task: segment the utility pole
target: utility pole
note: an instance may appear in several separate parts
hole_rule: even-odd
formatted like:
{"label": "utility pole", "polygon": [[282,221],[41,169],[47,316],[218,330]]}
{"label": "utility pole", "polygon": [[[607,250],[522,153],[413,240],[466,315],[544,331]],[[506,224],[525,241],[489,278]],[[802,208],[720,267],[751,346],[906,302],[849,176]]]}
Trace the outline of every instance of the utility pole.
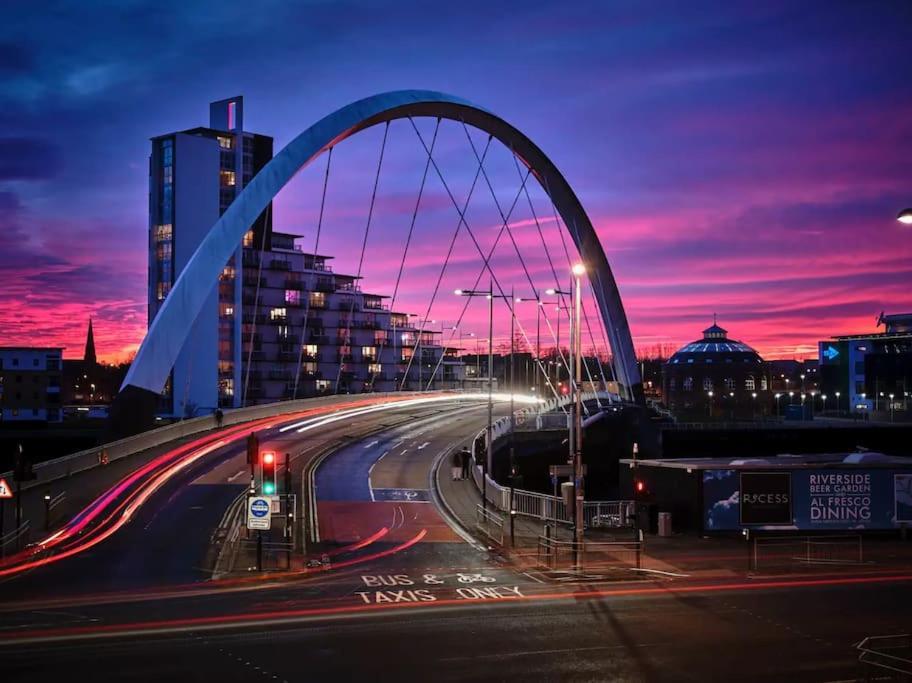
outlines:
{"label": "utility pole", "polygon": [[572,267],[575,278],[573,334],[575,367],[574,368],[575,406],[574,417],[576,436],[574,441],[575,449],[573,461],[574,477],[575,512],[574,519],[577,566],[581,565],[580,560],[583,548],[584,506],[584,486],[582,466],[582,421],[581,416],[582,402],[580,382],[581,378],[581,338],[580,329],[581,307],[581,285],[580,278],[585,271],[583,264],[577,264]]}
{"label": "utility pole", "polygon": [[515,386],[515,350],[514,339],[515,307],[516,301],[514,288],[511,286],[510,305],[511,320],[510,333],[510,425],[509,450],[510,476],[510,496],[509,503],[511,547],[515,547],[515,511],[514,507],[515,491],[515,481],[516,471],[514,442],[515,420],[514,398]]}

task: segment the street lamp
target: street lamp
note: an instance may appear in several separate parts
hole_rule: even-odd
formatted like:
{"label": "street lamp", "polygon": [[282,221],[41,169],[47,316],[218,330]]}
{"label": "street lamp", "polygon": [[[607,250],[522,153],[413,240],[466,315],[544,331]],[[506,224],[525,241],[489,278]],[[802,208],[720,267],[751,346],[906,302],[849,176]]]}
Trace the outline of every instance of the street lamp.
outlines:
{"label": "street lamp", "polygon": [[901,223],[908,225],[912,225],[912,208],[906,208],[899,212],[897,216],[897,220]]}
{"label": "street lamp", "polygon": [[714,392],[710,390],[707,393],[709,400],[709,416],[712,417],[713,399]]}
{"label": "street lamp", "polygon": [[890,402],[890,412],[891,422],[893,422],[894,418],[894,404],[893,400],[894,398],[894,394],[890,392],[889,396]]}
{"label": "street lamp", "polygon": [[835,392],[836,402],[836,411],[837,415],[839,414],[840,406],[840,401],[839,401],[841,394],[841,392],[837,391]]}
{"label": "street lamp", "polygon": [[823,406],[823,411],[825,414],[826,410],[826,403],[827,397],[826,393],[821,395]]}
{"label": "street lamp", "polygon": [[781,416],[780,415],[780,402],[781,394],[776,392],[775,396],[777,408],[777,417]]}
{"label": "street lamp", "polygon": [[584,487],[581,449],[582,443],[582,419],[581,415],[582,405],[580,385],[581,371],[581,278],[586,272],[585,266],[581,263],[577,263],[572,266],[572,271],[574,278],[574,287],[573,322],[571,326],[572,344],[574,358],[575,418],[575,451],[573,461],[574,476],[575,512],[574,521],[577,561],[579,567],[579,554],[581,550],[583,541],[583,529]]}
{"label": "street lamp", "polygon": [[[488,301],[489,324],[488,347],[488,417],[486,429],[486,455],[483,461],[482,491],[483,507],[487,511],[487,499],[486,495],[487,485],[487,476],[493,464],[493,432],[492,428],[493,422],[493,301],[495,297],[493,290],[493,279],[489,279],[489,290],[469,290],[457,289],[453,292],[456,296],[479,297],[486,297]],[[497,295],[496,298],[507,298],[502,295]],[[511,389],[511,401],[512,399],[512,387]]]}

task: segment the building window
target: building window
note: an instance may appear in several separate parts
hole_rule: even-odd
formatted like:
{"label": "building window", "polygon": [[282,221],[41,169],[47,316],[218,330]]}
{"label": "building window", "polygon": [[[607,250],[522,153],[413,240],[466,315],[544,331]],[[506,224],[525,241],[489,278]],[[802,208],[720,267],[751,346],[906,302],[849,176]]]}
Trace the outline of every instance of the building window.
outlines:
{"label": "building window", "polygon": [[157,301],[163,301],[166,297],[170,290],[170,282],[158,282],[156,286],[156,297]]}
{"label": "building window", "polygon": [[684,379],[683,386],[684,391],[689,392],[693,390],[693,378],[688,376]]}
{"label": "building window", "polygon": [[326,304],[326,298],[325,293],[321,292],[309,292],[309,303],[310,307],[315,308],[324,308]]}
{"label": "building window", "polygon": [[172,247],[171,242],[162,242],[157,245],[156,250],[156,259],[159,261],[167,261],[171,259],[172,253]]}
{"label": "building window", "polygon": [[219,381],[219,392],[222,397],[234,397],[234,380],[231,378],[224,378]]}
{"label": "building window", "polygon": [[703,391],[709,391],[713,390],[713,380],[709,377],[703,377]]}
{"label": "building window", "polygon": [[318,353],[318,346],[314,344],[308,344],[304,346],[304,351],[303,351],[306,356],[312,357],[316,357]]}
{"label": "building window", "polygon": [[219,136],[217,137],[220,148],[229,150],[233,148],[232,139],[229,137]]}
{"label": "building window", "polygon": [[156,241],[168,241],[172,239],[172,225],[170,224],[161,224],[155,226],[154,235]]}
{"label": "building window", "polygon": [[283,307],[277,307],[271,309],[270,314],[270,319],[273,321],[279,321],[287,319],[287,309]]}
{"label": "building window", "polygon": [[762,376],[761,379],[761,390],[764,391],[768,390],[768,380],[766,376]]}
{"label": "building window", "polygon": [[376,359],[377,351],[376,347],[370,346],[363,346],[362,349],[362,357],[365,359]]}
{"label": "building window", "polygon": [[727,391],[732,391],[736,388],[736,384],[734,379],[730,377],[724,379],[724,384]]}
{"label": "building window", "polygon": [[277,335],[279,339],[287,339],[289,335],[289,325],[279,325],[277,328]]}
{"label": "building window", "polygon": [[247,248],[251,248],[253,246],[254,238],[254,234],[252,230],[248,230],[245,234],[242,241],[243,247]]}
{"label": "building window", "polygon": [[378,374],[381,372],[382,368],[381,364],[373,363],[368,365],[368,371],[373,374]]}
{"label": "building window", "polygon": [[220,183],[222,187],[228,187],[235,186],[236,182],[236,175],[234,171],[226,170],[220,170]]}
{"label": "building window", "polygon": [[753,376],[748,376],[745,381],[745,389],[748,391],[754,391],[756,387],[755,380]]}
{"label": "building window", "polygon": [[316,389],[319,391],[325,391],[329,390],[330,386],[330,382],[327,380],[321,380],[316,380]]}
{"label": "building window", "polygon": [[300,290],[290,289],[292,290],[285,290],[285,295],[284,299],[286,304],[294,306],[300,305],[301,301],[301,294]]}
{"label": "building window", "polygon": [[669,381],[669,392],[674,392],[676,389],[676,382],[675,378],[671,378]]}

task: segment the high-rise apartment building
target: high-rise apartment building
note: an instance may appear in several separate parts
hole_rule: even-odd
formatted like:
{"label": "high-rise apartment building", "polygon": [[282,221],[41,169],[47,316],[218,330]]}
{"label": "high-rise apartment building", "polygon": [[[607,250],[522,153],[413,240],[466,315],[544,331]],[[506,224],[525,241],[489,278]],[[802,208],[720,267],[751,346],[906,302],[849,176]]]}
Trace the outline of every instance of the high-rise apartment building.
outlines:
{"label": "high-rise apartment building", "polygon": [[[332,392],[388,391],[403,386],[414,390],[425,385],[436,367],[432,388],[455,388],[461,384],[463,367],[454,350],[440,347],[438,331],[419,333],[406,314],[389,311],[382,295],[364,293],[356,276],[333,273],[328,256],[305,253],[295,242],[297,235],[273,231],[271,204],[250,228],[212,290],[173,369],[163,396],[162,413],[181,415]],[[153,138],[150,160],[150,192],[149,321],[150,325],[172,286],[205,235],[250,180],[272,157],[273,138],[243,131],[243,98],[237,97],[210,104],[210,125]]]}

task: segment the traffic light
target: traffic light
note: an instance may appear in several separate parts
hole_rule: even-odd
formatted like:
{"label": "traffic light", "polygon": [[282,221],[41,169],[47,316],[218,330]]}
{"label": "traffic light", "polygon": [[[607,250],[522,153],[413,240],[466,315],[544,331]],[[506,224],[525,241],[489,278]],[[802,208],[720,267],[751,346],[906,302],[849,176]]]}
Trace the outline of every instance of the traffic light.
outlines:
{"label": "traffic light", "polygon": [[252,432],[248,435],[247,442],[247,464],[254,465],[258,464],[259,446],[259,442],[258,438],[254,432]]}
{"label": "traffic light", "polygon": [[276,456],[274,452],[270,451],[266,451],[261,454],[262,482],[262,491],[263,495],[274,495],[276,492]]}

